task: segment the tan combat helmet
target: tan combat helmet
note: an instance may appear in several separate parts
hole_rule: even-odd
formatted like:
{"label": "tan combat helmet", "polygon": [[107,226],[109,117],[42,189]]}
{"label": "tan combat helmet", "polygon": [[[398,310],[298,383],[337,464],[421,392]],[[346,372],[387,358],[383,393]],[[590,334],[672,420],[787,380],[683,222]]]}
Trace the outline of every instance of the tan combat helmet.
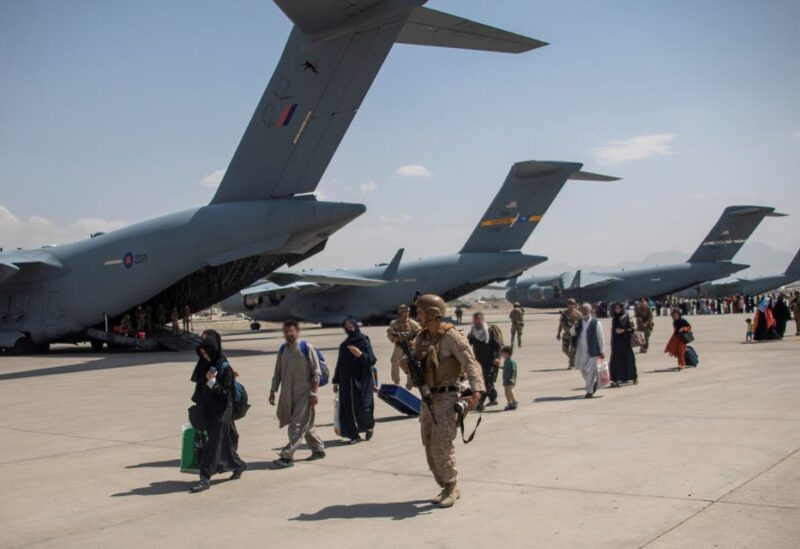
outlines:
{"label": "tan combat helmet", "polygon": [[402,304],[398,306],[397,311],[398,315],[400,313],[408,312],[410,310],[409,306],[405,304]]}
{"label": "tan combat helmet", "polygon": [[573,305],[577,305],[577,303],[575,299],[571,298],[569,298],[566,303],[567,303],[568,306]]}
{"label": "tan combat helmet", "polygon": [[520,303],[518,302],[514,302],[513,305],[513,307],[517,308],[521,307]]}
{"label": "tan combat helmet", "polygon": [[439,296],[432,294],[426,294],[419,297],[416,302],[416,306],[418,310],[424,310],[428,313],[438,317],[443,317],[446,313],[446,305],[443,299]]}

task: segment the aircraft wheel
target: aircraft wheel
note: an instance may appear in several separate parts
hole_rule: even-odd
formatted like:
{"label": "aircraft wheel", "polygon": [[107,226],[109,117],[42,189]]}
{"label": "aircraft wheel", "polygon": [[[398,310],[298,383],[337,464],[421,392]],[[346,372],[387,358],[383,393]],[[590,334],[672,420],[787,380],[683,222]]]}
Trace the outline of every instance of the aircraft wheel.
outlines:
{"label": "aircraft wheel", "polygon": [[14,345],[11,350],[11,354],[17,356],[27,355],[34,354],[35,350],[35,347],[31,339],[27,337],[22,337],[16,341]]}
{"label": "aircraft wheel", "polygon": [[104,344],[102,341],[96,340],[91,340],[90,343],[91,347],[93,351],[99,352],[103,350]]}
{"label": "aircraft wheel", "polygon": [[35,352],[38,354],[45,354],[49,353],[50,348],[50,344],[48,343],[41,343],[39,344],[35,344]]}
{"label": "aircraft wheel", "polygon": [[261,326],[259,322],[251,322],[250,327],[251,330],[254,331],[259,331],[261,328]]}

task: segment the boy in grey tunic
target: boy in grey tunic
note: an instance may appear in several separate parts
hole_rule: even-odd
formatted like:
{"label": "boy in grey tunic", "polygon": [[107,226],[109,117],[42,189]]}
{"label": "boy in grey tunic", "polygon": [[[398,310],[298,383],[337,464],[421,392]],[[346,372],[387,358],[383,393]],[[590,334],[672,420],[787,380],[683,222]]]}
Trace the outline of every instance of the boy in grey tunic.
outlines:
{"label": "boy in grey tunic", "polygon": [[295,321],[284,322],[283,331],[286,342],[278,353],[269,398],[270,405],[275,405],[276,395],[280,389],[276,413],[281,428],[288,426],[289,441],[280,453],[280,458],[273,462],[277,467],[292,467],[295,452],[305,438],[312,451],[311,460],[325,458],[324,444],[316,432],[314,424],[315,416],[314,409],[318,401],[317,393],[321,374],[316,352],[310,344],[302,345],[299,336],[299,327]]}

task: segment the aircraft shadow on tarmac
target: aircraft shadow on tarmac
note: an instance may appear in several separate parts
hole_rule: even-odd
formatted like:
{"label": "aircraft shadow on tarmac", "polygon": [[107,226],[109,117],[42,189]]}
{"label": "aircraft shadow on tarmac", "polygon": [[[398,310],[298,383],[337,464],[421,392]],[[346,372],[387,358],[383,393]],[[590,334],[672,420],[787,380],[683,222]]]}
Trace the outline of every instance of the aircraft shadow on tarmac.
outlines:
{"label": "aircraft shadow on tarmac", "polygon": [[430,514],[434,506],[428,500],[410,500],[412,501],[381,503],[364,503],[349,505],[335,505],[326,507],[312,514],[301,514],[289,520],[296,521],[318,521],[338,519],[381,518],[389,518],[393,520],[403,520],[413,518],[422,514]]}
{"label": "aircraft shadow on tarmac", "polygon": [[[192,373],[190,364],[196,361],[196,355],[191,352],[176,353],[168,352],[154,352],[154,353],[130,351],[104,355],[102,359],[94,362],[32,369],[0,374],[0,381],[66,374],[151,365],[166,362],[186,362],[189,373]],[[237,358],[261,355],[267,357],[276,355],[278,350],[272,351],[234,349],[225,351],[225,355],[230,358]],[[48,356],[62,356],[66,357],[83,356],[88,357],[97,356],[97,353],[84,349],[77,349],[58,353],[54,353]],[[321,351],[336,351],[339,347],[320,348]]]}

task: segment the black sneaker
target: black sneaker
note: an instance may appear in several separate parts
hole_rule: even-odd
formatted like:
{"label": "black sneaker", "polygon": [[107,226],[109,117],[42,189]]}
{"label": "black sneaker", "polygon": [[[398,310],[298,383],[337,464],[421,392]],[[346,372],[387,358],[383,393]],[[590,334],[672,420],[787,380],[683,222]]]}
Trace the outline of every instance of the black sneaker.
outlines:
{"label": "black sneaker", "polygon": [[243,466],[239,468],[234,470],[230,478],[230,480],[237,480],[241,478],[243,473],[247,468],[246,464],[243,465]]}
{"label": "black sneaker", "polygon": [[209,489],[211,484],[207,481],[202,479],[196,485],[192,487],[190,491],[193,493],[198,493]]}
{"label": "black sneaker", "polygon": [[593,393],[587,393],[584,398],[586,399],[590,399],[594,397]]}
{"label": "black sneaker", "polygon": [[311,456],[306,460],[310,461],[313,461],[323,459],[326,457],[326,453],[322,451],[314,451],[316,452],[312,452]]}
{"label": "black sneaker", "polygon": [[371,429],[371,430],[366,431],[365,436],[366,441],[370,441],[373,437],[374,433],[374,430]]}
{"label": "black sneaker", "polygon": [[287,468],[291,467],[295,464],[294,463],[292,459],[284,458],[280,458],[275,460],[271,463],[279,468]]}

